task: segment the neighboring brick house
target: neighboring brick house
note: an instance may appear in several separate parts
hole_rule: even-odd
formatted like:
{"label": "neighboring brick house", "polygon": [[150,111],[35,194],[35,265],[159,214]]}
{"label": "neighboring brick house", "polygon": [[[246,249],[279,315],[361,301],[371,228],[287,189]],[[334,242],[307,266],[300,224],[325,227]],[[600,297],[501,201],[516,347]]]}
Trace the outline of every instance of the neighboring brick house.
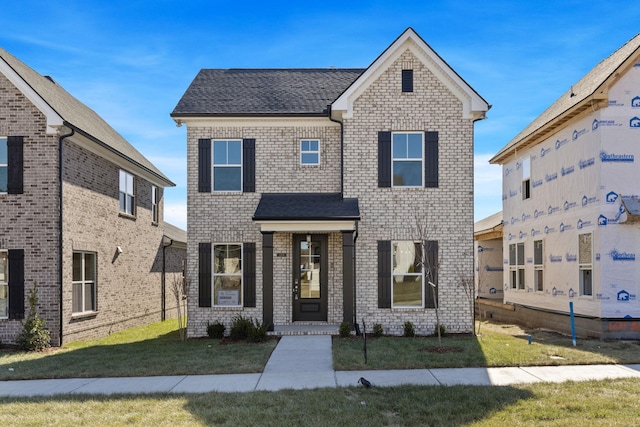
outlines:
{"label": "neighboring brick house", "polygon": [[[4,344],[13,342],[22,329],[21,321],[28,312],[27,296],[36,282],[38,288],[39,310],[51,334],[53,344],[106,335],[116,330],[161,319],[162,295],[162,263],[164,226],[163,217],[163,188],[174,184],[93,111],[72,96],[50,78],[41,75],[0,48],[0,213],[0,338]],[[175,307],[170,298],[167,307]]]}
{"label": "neighboring brick house", "polygon": [[[205,335],[206,324],[221,321],[228,325],[235,316],[254,317],[269,324],[276,331],[291,325],[336,325],[344,321],[355,327],[364,320],[367,327],[380,322],[387,333],[401,334],[405,320],[413,322],[418,333],[433,334],[436,322],[434,295],[428,282],[436,283],[441,321],[452,332],[472,331],[472,315],[457,278],[462,274],[473,277],[473,143],[474,121],[484,118],[489,105],[409,27],[367,69],[201,69],[171,114],[177,124],[187,124],[188,191],[188,276],[191,280],[188,326],[189,337]],[[421,240],[428,241],[427,269],[420,266]],[[428,224],[428,233],[419,233],[416,226]]]}
{"label": "neighboring brick house", "polygon": [[533,327],[547,327],[569,332],[571,304],[576,318],[576,328],[579,335],[606,338],[640,338],[640,264],[636,258],[639,251],[640,229],[637,224],[640,166],[640,104],[640,33],[597,65],[565,93],[493,157],[490,163],[503,165],[503,224],[504,302],[515,308],[515,313],[506,313],[511,318],[516,318]]}

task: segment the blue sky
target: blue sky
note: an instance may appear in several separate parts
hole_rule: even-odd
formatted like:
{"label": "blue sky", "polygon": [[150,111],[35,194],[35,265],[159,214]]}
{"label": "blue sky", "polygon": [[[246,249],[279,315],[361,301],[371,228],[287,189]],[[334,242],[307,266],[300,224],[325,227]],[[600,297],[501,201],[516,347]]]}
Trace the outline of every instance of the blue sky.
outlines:
{"label": "blue sky", "polygon": [[177,128],[169,115],[200,68],[368,67],[409,25],[480,94],[492,105],[486,120],[475,123],[475,220],[480,219],[501,210],[501,168],[487,164],[490,157],[594,66],[640,31],[640,4],[634,1],[474,1],[458,0],[315,2],[261,1],[73,0],[23,0],[4,3],[0,17],[0,45],[42,74],[49,75],[81,101],[93,109],[177,184],[165,192],[165,220],[186,229],[186,128]]}

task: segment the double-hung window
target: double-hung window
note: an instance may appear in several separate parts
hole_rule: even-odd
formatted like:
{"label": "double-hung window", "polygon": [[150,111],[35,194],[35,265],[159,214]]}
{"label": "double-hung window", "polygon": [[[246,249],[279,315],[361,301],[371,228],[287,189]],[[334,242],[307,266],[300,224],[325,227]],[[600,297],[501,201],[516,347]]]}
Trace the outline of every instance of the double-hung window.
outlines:
{"label": "double-hung window", "polygon": [[516,289],[525,290],[525,264],[524,243],[509,244],[509,255],[510,277],[510,285],[511,289]]}
{"label": "double-hung window", "polygon": [[120,212],[130,215],[135,215],[135,184],[133,175],[123,170],[120,170],[119,175],[119,194]]}
{"label": "double-hung window", "polygon": [[242,293],[243,288],[242,281],[242,244],[213,244],[213,290],[214,306],[243,306]]}
{"label": "double-hung window", "polygon": [[8,145],[6,136],[5,137],[0,138],[0,193],[6,193],[8,190]]}
{"label": "double-hung window", "polygon": [[424,132],[394,132],[392,135],[392,174],[394,187],[423,187],[424,169],[423,165],[424,151]]}
{"label": "double-hung window", "polygon": [[422,265],[422,251],[420,242],[406,241],[398,241],[392,243],[392,306],[399,308],[424,308],[424,275]]}
{"label": "double-hung window", "polygon": [[152,217],[152,222],[156,225],[159,221],[159,210],[158,212],[159,207],[158,203],[159,195],[158,187],[154,185],[152,185],[151,190],[151,201],[152,207],[151,211]]}
{"label": "double-hung window", "polygon": [[592,253],[592,233],[578,234],[578,248],[579,278],[580,296],[593,296],[592,271],[593,260]]}
{"label": "double-hung window", "polygon": [[213,191],[222,192],[238,192],[242,191],[242,140],[213,140]]}
{"label": "double-hung window", "polygon": [[320,140],[300,140],[300,164],[304,166],[305,165],[320,165]]}
{"label": "double-hung window", "polygon": [[544,258],[543,249],[543,240],[534,240],[534,285],[535,291],[542,292],[544,289],[544,269],[543,262]]}
{"label": "double-hung window", "polygon": [[528,200],[531,196],[531,178],[530,161],[530,157],[525,157],[522,162],[522,200]]}
{"label": "double-hung window", "polygon": [[73,259],[72,296],[72,309],[73,313],[83,313],[96,311],[96,254],[89,252],[73,252]]}
{"label": "double-hung window", "polygon": [[9,275],[8,266],[8,252],[5,250],[0,250],[0,318],[8,318],[8,273]]}

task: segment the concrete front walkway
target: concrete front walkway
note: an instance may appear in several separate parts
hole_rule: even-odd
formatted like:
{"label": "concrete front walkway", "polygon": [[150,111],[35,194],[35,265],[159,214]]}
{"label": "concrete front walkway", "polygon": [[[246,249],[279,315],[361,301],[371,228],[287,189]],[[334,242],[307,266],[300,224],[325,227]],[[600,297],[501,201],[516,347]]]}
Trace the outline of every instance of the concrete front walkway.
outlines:
{"label": "concrete front walkway", "polygon": [[465,385],[502,386],[529,383],[597,380],[613,378],[640,378],[640,365],[611,365],[474,368],[398,370],[333,371],[330,335],[282,337],[272,354],[263,373],[245,374],[110,378],[56,379],[12,381],[0,381],[0,396],[49,396],[61,394],[104,394],[127,393],[131,394],[162,393],[248,392],[261,390],[274,391],[285,389],[309,389],[327,387],[339,387],[358,386],[358,379],[363,376],[376,387],[400,386],[405,384],[436,386]]}

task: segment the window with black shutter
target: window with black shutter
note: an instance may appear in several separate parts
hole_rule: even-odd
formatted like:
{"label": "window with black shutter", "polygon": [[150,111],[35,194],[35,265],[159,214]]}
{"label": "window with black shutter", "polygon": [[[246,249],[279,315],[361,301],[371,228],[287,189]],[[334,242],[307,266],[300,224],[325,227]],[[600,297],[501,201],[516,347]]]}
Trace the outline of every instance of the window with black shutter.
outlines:
{"label": "window with black shutter", "polygon": [[391,308],[391,280],[392,276],[391,261],[391,241],[378,241],[378,308]]}
{"label": "window with black shutter", "polygon": [[413,70],[407,69],[403,70],[402,71],[402,92],[413,92]]}
{"label": "window with black shutter", "polygon": [[25,310],[24,305],[24,249],[13,249],[8,251],[8,315],[9,319],[19,320],[24,318],[24,314]]}
{"label": "window with black shutter", "polygon": [[211,243],[205,243],[199,243],[198,261],[199,259],[198,271],[199,307],[211,307],[212,301],[211,288],[212,290],[212,247]]}

